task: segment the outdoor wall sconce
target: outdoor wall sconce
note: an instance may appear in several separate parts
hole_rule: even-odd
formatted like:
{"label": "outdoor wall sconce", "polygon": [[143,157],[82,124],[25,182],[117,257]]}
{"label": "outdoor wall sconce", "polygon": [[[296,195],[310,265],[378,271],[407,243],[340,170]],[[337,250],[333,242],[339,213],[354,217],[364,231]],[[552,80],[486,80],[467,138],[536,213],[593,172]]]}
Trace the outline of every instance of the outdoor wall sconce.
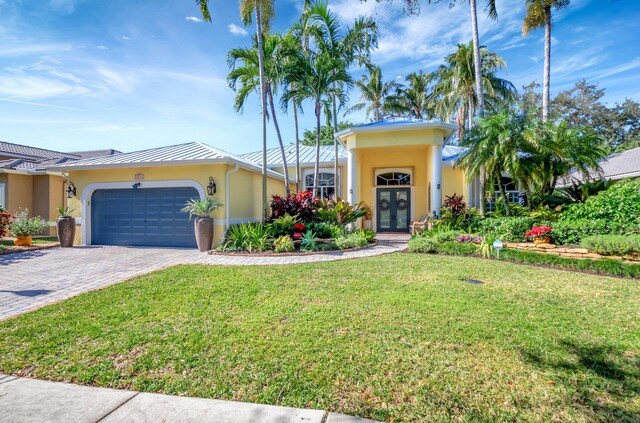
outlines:
{"label": "outdoor wall sconce", "polygon": [[72,181],[67,181],[66,184],[67,184],[66,193],[67,198],[74,198],[76,195],[76,188]]}
{"label": "outdoor wall sconce", "polygon": [[214,196],[212,195],[216,194],[217,189],[216,184],[213,177],[209,177],[209,183],[207,187],[207,194],[210,196]]}

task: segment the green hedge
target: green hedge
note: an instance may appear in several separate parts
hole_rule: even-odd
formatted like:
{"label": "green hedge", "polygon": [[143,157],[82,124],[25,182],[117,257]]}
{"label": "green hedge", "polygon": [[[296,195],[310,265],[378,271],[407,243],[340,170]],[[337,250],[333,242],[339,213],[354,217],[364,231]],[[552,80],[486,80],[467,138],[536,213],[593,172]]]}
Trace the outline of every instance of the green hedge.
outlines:
{"label": "green hedge", "polygon": [[583,238],[581,244],[585,248],[591,251],[604,255],[624,255],[636,252],[640,252],[640,235],[623,236],[619,235],[596,235]]}
{"label": "green hedge", "polygon": [[537,224],[536,220],[530,217],[521,216],[519,217],[487,218],[478,221],[476,226],[473,229],[477,232],[487,234],[491,237],[500,239],[505,241],[516,242],[525,242],[526,240],[525,233]]}
{"label": "green hedge", "polygon": [[[543,254],[512,249],[503,249],[500,253],[500,259],[507,261],[524,264],[540,265],[558,269],[584,271],[606,275],[633,278],[640,278],[640,264],[630,264],[617,260],[602,259],[598,260],[577,259],[567,258],[550,254]],[[450,255],[469,256],[480,256],[477,246],[472,244],[449,242],[448,243],[436,244],[434,250],[425,252]],[[411,251],[411,241],[409,251]]]}

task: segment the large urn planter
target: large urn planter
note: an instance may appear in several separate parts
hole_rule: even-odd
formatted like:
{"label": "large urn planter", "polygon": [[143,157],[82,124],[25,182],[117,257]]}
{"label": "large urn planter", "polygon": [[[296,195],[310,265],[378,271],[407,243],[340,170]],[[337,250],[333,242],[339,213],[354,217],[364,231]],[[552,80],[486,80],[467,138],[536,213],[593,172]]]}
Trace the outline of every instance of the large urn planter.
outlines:
{"label": "large urn planter", "polygon": [[196,240],[199,251],[203,252],[211,249],[213,241],[213,218],[209,217],[199,217],[194,220],[194,225]]}
{"label": "large urn planter", "polygon": [[71,217],[59,217],[56,222],[57,234],[59,242],[61,247],[72,247],[74,242],[75,236],[76,225],[75,218]]}

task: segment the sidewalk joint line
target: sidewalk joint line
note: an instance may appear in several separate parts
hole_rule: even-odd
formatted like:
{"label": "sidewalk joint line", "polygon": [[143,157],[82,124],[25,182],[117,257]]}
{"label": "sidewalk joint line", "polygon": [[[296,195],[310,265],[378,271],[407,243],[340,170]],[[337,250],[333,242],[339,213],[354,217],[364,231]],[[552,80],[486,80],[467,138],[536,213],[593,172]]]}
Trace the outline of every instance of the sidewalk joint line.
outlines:
{"label": "sidewalk joint line", "polygon": [[329,411],[327,409],[324,413],[324,414],[322,418],[321,423],[326,423],[328,419],[329,415]]}
{"label": "sidewalk joint line", "polygon": [[133,395],[122,402],[106,414],[97,420],[96,421],[95,423],[98,423],[102,421],[117,410],[119,409],[131,400],[137,396],[140,392],[135,392],[134,395]]}

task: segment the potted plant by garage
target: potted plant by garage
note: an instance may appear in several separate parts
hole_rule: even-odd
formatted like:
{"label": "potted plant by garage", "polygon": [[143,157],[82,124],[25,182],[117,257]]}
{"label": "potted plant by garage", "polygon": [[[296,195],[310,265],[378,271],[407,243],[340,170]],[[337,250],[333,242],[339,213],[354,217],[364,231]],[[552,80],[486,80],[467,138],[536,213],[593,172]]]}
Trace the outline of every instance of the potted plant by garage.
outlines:
{"label": "potted plant by garage", "polygon": [[47,222],[39,216],[31,218],[28,217],[28,211],[26,210],[18,213],[12,220],[10,224],[10,232],[15,238],[14,245],[19,246],[28,246],[32,245],[32,236],[40,233],[49,227],[49,223]]}
{"label": "potted plant by garage", "polygon": [[69,208],[70,207],[59,206],[57,210],[58,212],[58,217],[56,222],[57,234],[59,242],[61,247],[72,247],[74,242],[76,225],[75,218],[71,217],[74,210]]}
{"label": "potted plant by garage", "polygon": [[188,201],[182,211],[188,213],[190,220],[195,217],[194,224],[195,235],[198,248],[201,252],[211,249],[213,241],[213,222],[212,213],[223,205],[213,197],[207,197],[202,199],[192,199]]}

